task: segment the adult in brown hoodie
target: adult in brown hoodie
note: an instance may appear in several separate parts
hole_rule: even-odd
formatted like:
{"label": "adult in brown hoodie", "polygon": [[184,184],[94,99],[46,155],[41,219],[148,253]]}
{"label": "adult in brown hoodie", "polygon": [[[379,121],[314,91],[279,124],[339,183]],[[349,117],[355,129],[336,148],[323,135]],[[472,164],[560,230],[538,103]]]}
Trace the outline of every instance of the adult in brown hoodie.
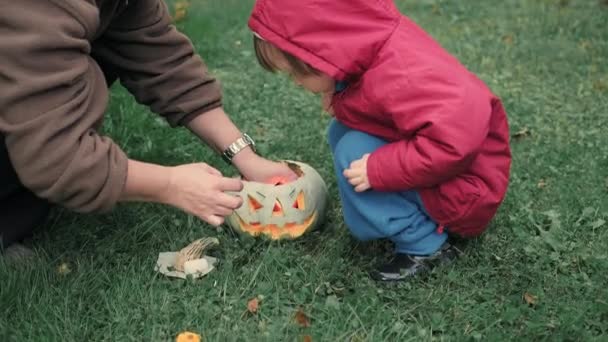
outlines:
{"label": "adult in brown hoodie", "polygon": [[[59,204],[79,212],[99,212],[109,210],[119,201],[137,200],[163,203],[177,207],[215,225],[220,224],[225,216],[242,203],[240,198],[228,195],[224,191],[239,190],[242,185],[238,180],[224,177],[216,170],[203,163],[167,167],[130,160],[110,138],[99,135],[97,130],[102,124],[108,101],[108,86],[118,79],[138,101],[165,117],[172,126],[185,126],[218,151],[222,151],[242,135],[222,109],[220,89],[216,80],[209,75],[200,57],[196,55],[189,40],[172,26],[166,6],[161,0],[0,0],[0,237],[4,246],[25,236],[47,214],[49,203]],[[292,177],[287,166],[258,157],[251,149],[245,148],[233,158],[233,163],[247,179],[262,181],[276,175]]]}

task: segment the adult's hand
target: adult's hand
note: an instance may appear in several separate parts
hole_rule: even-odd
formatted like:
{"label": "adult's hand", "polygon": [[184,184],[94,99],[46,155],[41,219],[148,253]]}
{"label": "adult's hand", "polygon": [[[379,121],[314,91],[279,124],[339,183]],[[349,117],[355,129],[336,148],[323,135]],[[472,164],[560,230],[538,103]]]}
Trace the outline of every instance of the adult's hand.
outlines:
{"label": "adult's hand", "polygon": [[242,198],[225,193],[231,191],[240,191],[243,185],[239,179],[223,177],[219,171],[204,163],[189,164],[172,167],[167,167],[130,160],[129,159],[128,174],[122,197],[122,201],[135,201],[135,200],[168,204],[196,216],[214,226],[222,224],[225,217],[229,215],[242,204]]}
{"label": "adult's hand", "polygon": [[[229,145],[242,136],[240,131],[229,118],[222,108],[216,108],[194,118],[187,127],[204,141],[220,153],[226,149]],[[234,156],[232,163],[247,180],[260,182],[271,183],[277,181],[288,182],[296,179],[297,177],[289,167],[283,163],[273,161],[260,157],[253,152],[250,147],[246,147]]]}
{"label": "adult's hand", "polygon": [[243,185],[239,179],[223,177],[219,171],[204,163],[190,164],[173,167],[171,170],[171,175],[168,190],[166,194],[165,202],[198,217],[212,225],[217,226],[224,222],[224,217],[229,215],[243,203],[241,197],[232,195],[225,193],[230,191],[237,192],[241,190]]}
{"label": "adult's hand", "polygon": [[249,148],[239,153],[232,161],[246,180],[259,182],[276,184],[277,183],[287,183],[297,179],[298,176],[284,163],[270,160],[263,158],[254,153]]}

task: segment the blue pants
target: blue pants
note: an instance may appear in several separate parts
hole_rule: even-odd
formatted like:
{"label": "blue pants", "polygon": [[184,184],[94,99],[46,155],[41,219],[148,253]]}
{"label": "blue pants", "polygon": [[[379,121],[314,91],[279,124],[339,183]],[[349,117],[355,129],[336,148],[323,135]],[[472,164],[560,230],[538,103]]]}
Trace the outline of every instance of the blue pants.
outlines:
{"label": "blue pants", "polygon": [[353,187],[343,175],[343,171],[354,161],[388,143],[377,137],[348,128],[334,119],[330,125],[328,133],[329,144],[334,157],[334,165],[337,178],[339,193],[342,203],[345,223],[356,238],[363,241],[387,238],[394,242],[397,253],[405,253],[413,255],[428,255],[436,252],[447,239],[447,232],[437,233],[437,224],[429,217],[424,207],[417,191],[390,192],[382,192],[371,190],[360,193],[355,192]]}

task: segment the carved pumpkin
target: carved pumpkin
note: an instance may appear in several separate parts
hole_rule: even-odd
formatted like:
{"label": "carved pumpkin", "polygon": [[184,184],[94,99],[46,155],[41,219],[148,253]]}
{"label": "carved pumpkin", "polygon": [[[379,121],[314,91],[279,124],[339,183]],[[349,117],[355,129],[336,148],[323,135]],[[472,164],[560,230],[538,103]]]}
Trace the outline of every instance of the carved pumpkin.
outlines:
{"label": "carved pumpkin", "polygon": [[230,227],[236,231],[254,236],[266,236],[274,240],[287,238],[291,239],[299,237],[311,230],[315,229],[324,218],[328,195],[326,184],[316,170],[309,165],[299,162],[285,161],[288,165],[299,177],[294,181],[287,183],[277,182],[269,184],[256,182],[243,181],[244,187],[239,194],[243,199],[243,205],[229,216],[226,221]]}

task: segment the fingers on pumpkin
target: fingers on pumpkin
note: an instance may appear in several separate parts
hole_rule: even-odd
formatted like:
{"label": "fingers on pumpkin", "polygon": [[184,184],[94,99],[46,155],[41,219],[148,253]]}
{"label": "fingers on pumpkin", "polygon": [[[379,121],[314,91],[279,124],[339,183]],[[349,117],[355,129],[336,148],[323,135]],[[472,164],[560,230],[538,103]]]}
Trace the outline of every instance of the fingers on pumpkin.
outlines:
{"label": "fingers on pumpkin", "polygon": [[218,206],[225,207],[232,210],[239,208],[242,204],[242,198],[238,196],[230,195],[223,193],[222,193],[218,195],[217,202]]}
{"label": "fingers on pumpkin", "polygon": [[214,215],[210,215],[203,220],[207,221],[210,224],[214,226],[218,226],[224,223],[224,219],[222,216]]}
{"label": "fingers on pumpkin", "polygon": [[230,215],[233,211],[234,210],[224,207],[219,207],[215,209],[215,214],[219,216],[225,216],[223,217]]}
{"label": "fingers on pumpkin", "polygon": [[220,190],[225,191],[233,191],[237,192],[242,190],[243,188],[243,184],[241,180],[236,178],[222,178],[219,183],[219,186]]}

